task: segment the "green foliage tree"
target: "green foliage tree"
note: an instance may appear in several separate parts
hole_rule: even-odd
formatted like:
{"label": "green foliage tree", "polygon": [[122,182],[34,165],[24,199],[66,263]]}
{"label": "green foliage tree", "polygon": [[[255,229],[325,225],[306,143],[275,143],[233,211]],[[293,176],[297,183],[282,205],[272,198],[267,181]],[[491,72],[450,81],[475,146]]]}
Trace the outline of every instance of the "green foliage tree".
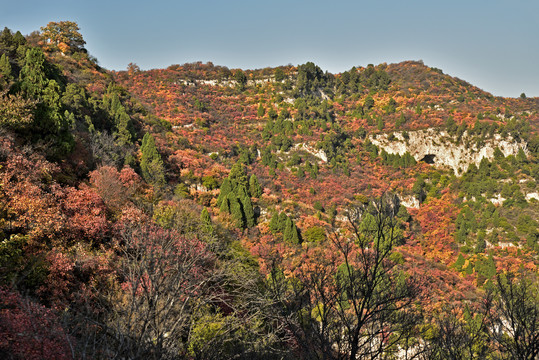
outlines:
{"label": "green foliage tree", "polygon": [[262,195],[262,189],[258,179],[255,174],[252,174],[250,178],[249,179],[249,188],[251,196],[258,198]]}
{"label": "green foliage tree", "polygon": [[284,71],[280,68],[276,68],[274,73],[275,79],[275,81],[280,82],[281,82],[285,79],[285,75]]}
{"label": "green foliage tree", "polygon": [[245,167],[241,162],[238,162],[233,165],[229,174],[228,178],[230,181],[232,188],[232,189],[236,189],[238,186],[242,185],[247,188],[249,185],[247,173]]}
{"label": "green foliage tree", "polygon": [[155,139],[150,133],[146,133],[143,138],[141,148],[142,155],[140,165],[143,177],[149,183],[158,188],[162,188],[165,184],[165,172],[163,162],[155,144]]}
{"label": "green foliage tree", "polygon": [[220,188],[220,192],[217,201],[217,206],[220,207],[225,199],[227,199],[229,193],[233,190],[230,179],[229,178],[225,178],[222,183]]}
{"label": "green foliage tree", "polygon": [[205,208],[201,211],[200,218],[201,226],[203,231],[207,234],[213,234],[215,230],[214,229],[213,223],[211,219],[211,217],[207,209]]}
{"label": "green foliage tree", "polygon": [[5,53],[0,56],[0,90],[4,89],[8,89],[10,84],[13,80],[12,72],[12,68],[8,58]]}
{"label": "green foliage tree", "polygon": [[367,110],[369,110],[373,107],[375,103],[371,95],[367,96],[364,102],[363,108]]}
{"label": "green foliage tree", "polygon": [[257,110],[257,115],[260,119],[261,118],[266,114],[264,113],[266,112],[264,106],[260,103]]}
{"label": "green foliage tree", "polygon": [[317,226],[312,226],[306,230],[302,233],[302,237],[305,241],[309,242],[318,243],[323,242],[326,238],[325,230],[321,227]]}
{"label": "green foliage tree", "polygon": [[37,48],[31,48],[26,51],[25,63],[20,72],[19,79],[21,91],[29,98],[40,99],[44,90],[48,83],[45,64],[45,57],[42,51]]}
{"label": "green foliage tree", "polygon": [[237,70],[234,75],[234,77],[238,85],[238,88],[241,90],[245,89],[245,87],[247,83],[247,77],[243,71],[241,70]]}
{"label": "green foliage tree", "polygon": [[243,213],[243,217],[245,221],[245,225],[249,228],[255,226],[255,216],[253,206],[249,195],[244,185],[240,185],[236,191],[239,201],[242,206],[241,208]]}
{"label": "green foliage tree", "polygon": [[236,222],[236,226],[239,228],[244,228],[245,224],[245,219],[244,214],[241,203],[237,197],[237,196],[232,192],[228,194],[227,198],[230,205],[230,213],[232,217]]}

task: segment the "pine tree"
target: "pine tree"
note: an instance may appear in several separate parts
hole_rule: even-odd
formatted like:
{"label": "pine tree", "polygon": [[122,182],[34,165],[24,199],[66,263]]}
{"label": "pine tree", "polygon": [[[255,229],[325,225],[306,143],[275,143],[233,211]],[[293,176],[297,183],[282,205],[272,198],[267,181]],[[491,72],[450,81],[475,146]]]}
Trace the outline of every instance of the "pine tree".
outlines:
{"label": "pine tree", "polygon": [[165,185],[164,166],[160,155],[157,150],[153,136],[147,132],[143,138],[141,147],[142,155],[140,165],[144,179],[149,183],[157,187],[162,187]]}
{"label": "pine tree", "polygon": [[262,195],[262,189],[255,174],[252,174],[249,180],[249,187],[251,196],[258,198]]}

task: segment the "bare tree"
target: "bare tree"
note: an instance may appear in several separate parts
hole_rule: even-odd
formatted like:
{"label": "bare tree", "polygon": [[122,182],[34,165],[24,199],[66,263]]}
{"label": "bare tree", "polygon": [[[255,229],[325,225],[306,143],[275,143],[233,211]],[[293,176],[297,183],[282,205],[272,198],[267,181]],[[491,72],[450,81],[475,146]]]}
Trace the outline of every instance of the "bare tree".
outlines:
{"label": "bare tree", "polygon": [[320,254],[305,255],[306,260],[293,272],[294,276],[286,278],[276,270],[270,288],[279,302],[282,319],[295,340],[302,358],[325,359],[369,359],[382,358],[397,354],[405,345],[421,319],[412,306],[418,295],[417,284],[404,273],[391,257],[394,247],[404,241],[402,233],[395,215],[398,206],[385,198],[378,201],[372,206],[361,206],[349,210],[349,236],[335,230],[330,236],[330,240],[322,246]]}
{"label": "bare tree", "polygon": [[502,275],[497,275],[497,293],[493,301],[492,317],[493,325],[491,329],[491,334],[493,339],[498,345],[503,359],[530,360],[534,360],[539,358],[539,288],[536,275],[521,276],[518,280],[513,274]]}

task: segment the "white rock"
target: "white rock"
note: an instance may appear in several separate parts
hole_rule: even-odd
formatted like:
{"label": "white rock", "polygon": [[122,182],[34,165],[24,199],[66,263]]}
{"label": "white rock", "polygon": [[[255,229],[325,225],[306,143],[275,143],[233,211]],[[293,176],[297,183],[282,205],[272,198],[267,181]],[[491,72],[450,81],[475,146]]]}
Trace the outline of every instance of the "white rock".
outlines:
{"label": "white rock", "polygon": [[460,175],[466,171],[471,164],[478,166],[483,158],[493,159],[496,146],[500,149],[504,156],[517,155],[521,147],[527,155],[528,152],[525,143],[516,141],[510,136],[503,140],[498,133],[493,138],[483,139],[483,145],[478,148],[474,138],[465,132],[460,141],[456,144],[456,138],[449,134],[444,130],[440,130],[431,128],[426,130],[408,131],[408,139],[404,139],[403,132],[394,132],[395,140],[389,141],[389,134],[379,134],[375,137],[371,135],[369,139],[372,143],[390,154],[397,154],[402,155],[408,151],[417,161],[423,160],[429,154],[434,165],[450,167],[456,175]]}

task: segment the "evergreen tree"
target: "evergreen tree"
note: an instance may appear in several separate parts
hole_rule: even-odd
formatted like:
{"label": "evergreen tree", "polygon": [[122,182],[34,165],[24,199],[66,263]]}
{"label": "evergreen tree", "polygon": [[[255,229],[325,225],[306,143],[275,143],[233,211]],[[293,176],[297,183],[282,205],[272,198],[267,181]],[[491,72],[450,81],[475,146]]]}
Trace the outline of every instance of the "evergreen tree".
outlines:
{"label": "evergreen tree", "polygon": [[12,31],[9,28],[5,27],[3,31],[0,34],[0,51],[12,56],[15,54],[16,49],[14,44]]}
{"label": "evergreen tree", "polygon": [[290,217],[287,217],[287,219],[285,223],[283,234],[283,240],[290,243],[295,244],[299,244],[300,242],[298,229]]}
{"label": "evergreen tree", "polygon": [[283,228],[283,240],[286,242],[291,242],[293,235],[292,236],[294,224],[290,218],[291,217],[287,217]]}
{"label": "evergreen tree", "polygon": [[257,116],[260,118],[262,118],[265,114],[265,110],[264,106],[260,102],[257,112]]}
{"label": "evergreen tree", "polygon": [[463,253],[459,253],[457,260],[454,265],[457,270],[460,271],[461,271],[464,264],[465,264],[465,260],[462,254]]}
{"label": "evergreen tree", "polygon": [[279,215],[279,220],[278,224],[279,228],[279,231],[284,233],[286,226],[285,228],[288,219],[289,219],[286,213],[285,212],[281,212]]}
{"label": "evergreen tree", "polygon": [[230,203],[228,197],[228,193],[222,200],[220,204],[220,210],[223,214],[224,213],[230,214],[231,210],[230,209]]}
{"label": "evergreen tree", "polygon": [[237,195],[240,202],[242,206],[244,221],[245,219],[245,225],[249,228],[254,226],[256,222],[255,221],[255,216],[254,211],[250,197],[246,189],[243,185],[240,185],[237,190]]}
{"label": "evergreen tree", "polygon": [[232,189],[236,189],[239,185],[243,185],[247,188],[249,185],[248,181],[248,177],[244,166],[241,162],[236,162],[232,167],[228,177],[230,180],[232,187]]}
{"label": "evergreen tree", "polygon": [[273,234],[274,233],[278,232],[280,230],[280,226],[279,221],[280,223],[279,213],[275,212],[270,220],[269,227]]}
{"label": "evergreen tree", "polygon": [[406,119],[404,113],[401,112],[399,117],[396,121],[396,127],[398,128],[402,126],[406,121]]}
{"label": "evergreen tree", "polygon": [[103,103],[110,116],[114,121],[116,140],[120,146],[132,144],[132,124],[131,119],[121,102],[113,83],[110,83],[106,94],[103,98]]}
{"label": "evergreen tree", "polygon": [[214,233],[214,229],[212,221],[209,213],[206,208],[204,208],[201,213],[200,218],[202,229],[205,233],[209,234],[213,234]]}
{"label": "evergreen tree", "polygon": [[3,54],[0,58],[0,89],[6,88],[10,85],[9,84],[13,79],[12,75],[11,74],[12,70],[11,65],[9,61],[9,58],[5,55],[7,54]]}
{"label": "evergreen tree", "polygon": [[234,77],[238,85],[239,90],[243,90],[244,89],[246,84],[247,84],[247,77],[243,71],[242,70],[238,70],[234,75]]}
{"label": "evergreen tree", "polygon": [[220,207],[225,199],[227,199],[228,194],[233,190],[229,178],[225,178],[220,188],[220,193],[217,200],[217,206]]}
{"label": "evergreen tree", "polygon": [[45,57],[42,51],[37,48],[31,48],[26,51],[26,55],[24,65],[21,70],[19,76],[21,90],[27,98],[41,99],[41,96],[48,83],[45,68]]}
{"label": "evergreen tree", "polygon": [[141,147],[142,155],[140,165],[144,179],[149,183],[157,187],[163,187],[165,184],[164,165],[160,155],[157,150],[154,138],[150,133],[146,133],[143,138]]}
{"label": "evergreen tree", "polygon": [[252,174],[249,180],[249,187],[251,196],[258,198],[262,195],[262,189],[255,174]]}
{"label": "evergreen tree", "polygon": [[230,203],[230,213],[235,221],[238,228],[243,228],[245,227],[245,223],[244,214],[241,203],[233,192],[229,193],[227,198],[229,203]]}

